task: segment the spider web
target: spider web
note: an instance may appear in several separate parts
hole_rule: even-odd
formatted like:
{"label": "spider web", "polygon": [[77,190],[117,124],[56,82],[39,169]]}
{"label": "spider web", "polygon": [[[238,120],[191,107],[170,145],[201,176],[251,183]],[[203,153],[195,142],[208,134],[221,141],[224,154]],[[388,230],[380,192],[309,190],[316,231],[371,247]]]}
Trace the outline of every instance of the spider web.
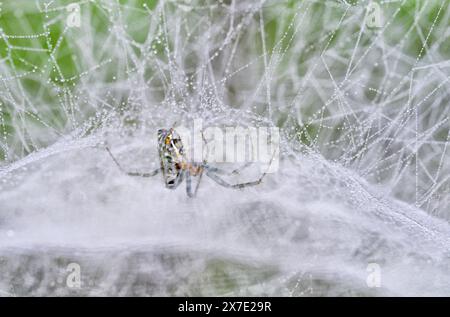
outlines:
{"label": "spider web", "polygon": [[100,124],[108,114],[119,114],[126,126],[135,128],[143,122],[165,122],[170,126],[175,114],[183,118],[229,116],[231,110],[237,110],[234,121],[244,112],[265,119],[280,127],[290,142],[298,142],[355,171],[392,194],[440,216],[447,217],[445,208],[449,202],[449,116],[448,112],[449,52],[448,1],[380,1],[383,23],[380,28],[370,29],[364,21],[370,1],[212,1],[187,1],[78,1],[81,17],[79,28],[68,25],[68,1],[20,1],[2,4],[1,37],[1,75],[0,147],[5,165],[49,145],[76,129],[83,135]]}
{"label": "spider web", "polygon": [[[309,186],[319,192],[330,189],[317,183],[331,181],[354,190],[337,176],[317,175],[310,162],[299,160],[304,153],[319,166],[345,170],[366,180],[385,197],[394,197],[448,221],[450,198],[449,122],[450,14],[449,1],[394,1],[325,1],[321,0],[289,1],[186,0],[160,1],[81,1],[19,1],[1,3],[0,22],[0,175],[5,182],[3,189],[10,188],[10,173],[39,161],[52,161],[50,155],[92,147],[111,135],[122,160],[141,147],[148,149],[148,142],[134,141],[132,148],[126,141],[153,137],[156,128],[201,118],[209,125],[271,125],[281,128],[283,157],[296,156],[298,165],[290,165],[292,175],[283,174],[282,183],[300,187]],[[381,7],[382,25],[376,28],[369,27],[365,20],[369,8],[375,2]],[[80,26],[70,26],[68,6],[73,2],[80,8]],[[367,197],[354,203],[359,208],[371,200]],[[154,162],[151,158],[141,156],[140,163]],[[311,179],[302,177],[302,168],[311,174]],[[297,185],[295,178],[306,181]],[[379,209],[366,207],[376,214]]]}

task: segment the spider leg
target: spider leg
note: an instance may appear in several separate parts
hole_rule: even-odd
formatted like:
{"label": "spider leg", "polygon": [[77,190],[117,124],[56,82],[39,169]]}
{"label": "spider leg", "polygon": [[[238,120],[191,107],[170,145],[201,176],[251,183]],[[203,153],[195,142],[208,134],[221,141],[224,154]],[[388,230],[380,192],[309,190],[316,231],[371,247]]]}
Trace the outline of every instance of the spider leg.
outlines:
{"label": "spider leg", "polygon": [[199,175],[197,176],[199,177],[197,183],[195,190],[194,195],[195,196],[199,188],[199,187],[202,177],[204,169],[202,167],[202,170],[201,170]]}
{"label": "spider leg", "polygon": [[191,198],[195,197],[194,196],[192,192],[191,181],[191,176],[189,172],[187,170],[186,175],[186,191],[187,195]]}
{"label": "spider leg", "polygon": [[212,172],[207,169],[206,170],[206,175],[213,180],[218,184],[224,187],[231,188],[241,188],[258,185],[261,183],[266,174],[267,173],[263,173],[259,179],[255,181],[247,182],[243,183],[231,184],[221,178],[213,172]]}
{"label": "spider leg", "polygon": [[211,172],[222,175],[234,175],[239,174],[239,172],[246,168],[252,164],[254,163],[250,162],[247,162],[242,166],[236,169],[231,171],[232,172],[228,171],[215,167],[209,166],[210,165],[205,165],[206,168]]}
{"label": "spider leg", "polygon": [[141,172],[130,172],[125,170],[120,164],[111,152],[108,146],[105,147],[106,150],[109,154],[114,162],[122,172],[130,176],[150,177],[154,176],[160,172],[160,168],[157,169],[153,171],[145,173]]}
{"label": "spider leg", "polygon": [[197,191],[198,187],[198,183],[194,192],[192,192],[192,188],[191,183],[192,185],[192,179],[191,175],[189,171],[186,171],[186,192],[188,196],[188,197],[192,198],[196,196]]}
{"label": "spider leg", "polygon": [[199,175],[199,176],[194,192],[192,192],[192,185],[191,187],[192,182],[192,178],[190,172],[188,171],[184,172],[186,173],[186,189],[187,195],[191,198],[195,197],[199,188],[199,187],[203,172],[203,170],[202,170]]}
{"label": "spider leg", "polygon": [[147,173],[137,172],[126,172],[127,175],[131,176],[148,177],[152,177],[156,175],[160,172],[160,168],[159,168]]}

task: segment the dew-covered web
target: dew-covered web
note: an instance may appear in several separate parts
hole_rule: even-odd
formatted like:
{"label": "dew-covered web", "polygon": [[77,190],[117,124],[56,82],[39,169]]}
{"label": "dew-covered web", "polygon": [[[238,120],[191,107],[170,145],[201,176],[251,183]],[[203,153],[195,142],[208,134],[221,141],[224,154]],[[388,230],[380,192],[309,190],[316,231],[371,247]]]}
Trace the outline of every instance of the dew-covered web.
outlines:
{"label": "dew-covered web", "polygon": [[[136,181],[104,175],[96,177],[99,169],[116,170],[98,146],[107,138],[122,161],[133,167],[147,167],[154,162],[155,128],[190,122],[201,117],[207,125],[275,126],[280,128],[282,139],[282,160],[290,160],[269,185],[278,202],[271,205],[269,196],[261,194],[269,202],[259,207],[263,215],[247,219],[241,207],[234,208],[229,216],[196,219],[196,226],[209,222],[207,235],[224,229],[224,223],[245,222],[221,237],[234,255],[235,237],[250,225],[260,241],[270,236],[278,237],[290,225],[291,207],[286,190],[298,190],[299,200],[312,213],[325,207],[310,201],[343,200],[354,210],[364,210],[403,228],[386,210],[401,208],[402,217],[418,220],[413,215],[421,209],[436,218],[449,219],[450,189],[450,124],[449,120],[450,84],[450,2],[437,0],[345,1],[306,0],[302,1],[172,0],[24,1],[3,1],[0,7],[0,173],[4,194],[0,201],[9,211],[26,209],[34,215],[41,213],[44,207],[37,200],[21,201],[27,206],[20,209],[17,198],[33,189],[19,185],[27,179],[46,179],[45,184],[55,192],[62,191],[60,184],[69,188],[53,205],[63,210],[82,209],[88,199],[98,199],[107,204],[118,187],[131,187],[125,192],[131,206],[150,190],[162,195],[162,184],[155,182],[145,189],[132,187]],[[312,262],[296,270],[288,259],[281,270],[286,273],[268,292],[303,296],[311,287],[299,290],[299,280],[311,279]],[[352,250],[357,259],[377,258],[387,243],[373,228],[378,252]],[[379,6],[382,24],[374,26],[367,22],[368,13]],[[342,229],[352,223],[339,208],[330,213],[344,223]],[[327,260],[313,245],[299,252],[312,252],[319,263]],[[107,176],[108,186],[91,188],[88,182]],[[202,203],[201,193],[195,208],[203,211],[215,208],[212,202]],[[68,178],[96,192],[95,198],[70,183]],[[53,210],[49,218],[58,222],[65,218]],[[43,163],[41,175],[26,170]],[[381,202],[374,203],[374,196],[364,196],[367,186]],[[78,7],[80,15],[79,26],[71,17]],[[74,167],[63,158],[57,162],[58,154],[75,160]],[[157,212],[169,207],[160,202],[154,202]],[[261,274],[272,277],[272,267],[261,269]],[[294,241],[282,236],[287,251]],[[343,230],[338,230],[342,241],[351,241]],[[411,285],[402,283],[402,288],[389,290],[401,293]],[[281,219],[278,226],[269,224],[269,219]],[[253,275],[247,275],[246,286],[252,285]],[[404,201],[399,205],[390,205],[390,199]],[[127,202],[114,202],[120,207],[128,208]],[[217,196],[217,207],[227,202]],[[275,211],[283,206],[289,215]],[[251,236],[243,239],[258,245]],[[389,251],[389,258],[395,258],[397,252]],[[160,285],[171,284],[168,276]],[[428,225],[441,228],[432,219]],[[353,278],[364,278],[365,266],[362,273]],[[188,255],[189,264],[198,263]],[[185,277],[180,269],[175,277]],[[250,204],[237,196],[242,205]],[[366,218],[361,225],[370,227]],[[176,294],[191,293],[185,289]]]}
{"label": "dew-covered web", "polygon": [[[381,1],[382,27],[370,28],[363,22],[370,1],[263,1],[259,3],[244,1],[86,1],[78,2],[81,16],[80,26],[71,26],[67,1],[19,1],[2,5],[1,82],[1,147],[4,166],[45,147],[76,130],[89,131],[106,115],[121,112],[123,121],[138,125],[143,121],[141,112],[151,111],[151,120],[166,120],[167,110],[188,117],[228,113],[229,108],[263,117],[283,129],[287,136],[356,171],[385,190],[420,207],[445,217],[449,199],[449,172],[447,147],[449,139],[448,105],[449,55],[448,3],[444,1]],[[212,109],[206,115],[203,109]]]}

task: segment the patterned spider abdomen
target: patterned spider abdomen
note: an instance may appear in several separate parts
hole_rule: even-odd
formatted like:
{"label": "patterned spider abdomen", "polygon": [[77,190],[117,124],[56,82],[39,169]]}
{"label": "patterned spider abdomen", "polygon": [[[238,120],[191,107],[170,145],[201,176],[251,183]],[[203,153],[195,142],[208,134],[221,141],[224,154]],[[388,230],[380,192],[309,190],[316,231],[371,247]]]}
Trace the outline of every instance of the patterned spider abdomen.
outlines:
{"label": "patterned spider abdomen", "polygon": [[158,150],[160,158],[160,162],[166,187],[172,189],[176,188],[183,180],[183,171],[182,167],[185,163],[184,150],[181,138],[175,130],[171,129],[159,129],[157,134],[158,136]]}

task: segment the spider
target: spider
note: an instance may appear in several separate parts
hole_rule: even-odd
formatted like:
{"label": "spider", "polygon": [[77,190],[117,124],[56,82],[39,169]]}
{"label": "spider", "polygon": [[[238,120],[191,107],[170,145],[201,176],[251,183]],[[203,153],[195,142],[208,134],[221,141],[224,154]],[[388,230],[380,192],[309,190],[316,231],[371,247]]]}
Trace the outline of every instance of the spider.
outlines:
{"label": "spider", "polygon": [[[186,192],[189,197],[195,197],[199,187],[200,181],[204,172],[210,178],[218,184],[224,187],[238,189],[250,186],[254,186],[260,184],[267,173],[267,171],[261,175],[259,179],[250,182],[231,184],[218,176],[218,174],[225,175],[237,174],[242,169],[247,166],[247,164],[242,167],[230,172],[208,165],[206,161],[200,163],[188,162],[186,156],[180,135],[172,128],[168,129],[159,129],[157,133],[158,141],[158,149],[160,160],[160,167],[148,173],[136,172],[130,172],[125,170],[111,152],[108,146],[105,147],[112,159],[121,171],[130,176],[149,177],[155,176],[160,172],[162,172],[166,188],[171,189],[176,189],[186,178]],[[194,191],[192,191],[192,181],[191,176],[198,177],[197,184]]]}

